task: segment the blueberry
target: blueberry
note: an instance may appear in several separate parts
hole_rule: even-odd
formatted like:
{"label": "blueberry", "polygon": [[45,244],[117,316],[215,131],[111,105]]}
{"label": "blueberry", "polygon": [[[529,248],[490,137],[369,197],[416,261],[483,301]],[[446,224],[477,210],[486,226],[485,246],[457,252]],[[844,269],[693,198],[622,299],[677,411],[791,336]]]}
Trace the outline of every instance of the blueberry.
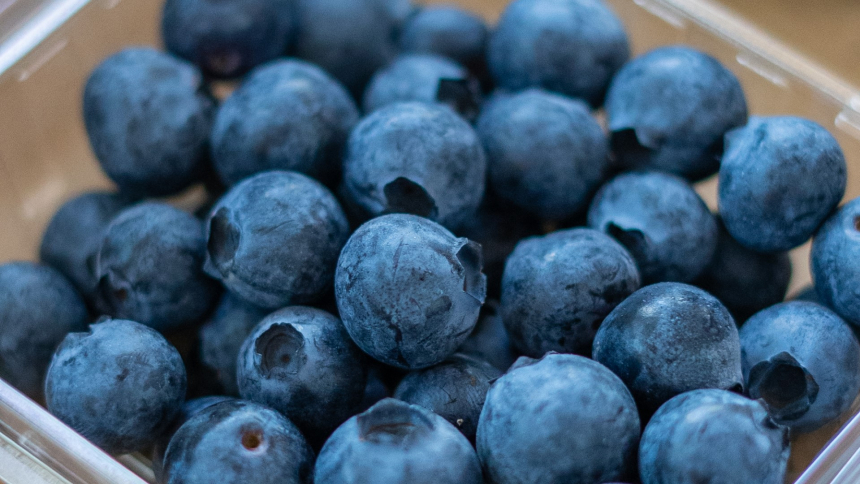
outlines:
{"label": "blueberry", "polygon": [[790,448],[787,429],[773,423],[760,403],[730,392],[710,389],[694,391],[677,396],[662,406],[646,427],[642,439],[639,454],[642,484],[684,484],[696,482],[721,483],[743,483],[780,484],[784,483]]}
{"label": "blueberry", "polygon": [[584,357],[550,353],[537,362],[524,357],[506,374],[496,381],[490,389],[480,418],[477,435],[477,450],[488,482],[495,484],[530,484],[564,482],[606,482],[623,478],[632,469],[640,432],[640,421],[633,398],[621,380],[600,364]]}
{"label": "blueberry", "polygon": [[593,338],[604,318],[620,303],[640,288],[640,278],[634,261],[626,250],[610,237],[593,229],[577,228],[558,231],[542,237],[534,237],[522,240],[508,259],[502,283],[501,315],[514,346],[528,356],[539,357],[549,351],[589,355]]}
{"label": "blueberry", "polygon": [[366,218],[388,213],[409,213],[430,218],[450,228],[455,228],[474,215],[484,195],[486,171],[486,157],[477,135],[470,125],[447,107],[411,102],[395,104],[378,110],[360,122],[350,136],[344,167],[344,197]]}
{"label": "blueberry", "polygon": [[723,140],[727,131],[745,124],[747,119],[747,106],[742,88],[736,77],[713,57],[688,47],[672,46],[655,49],[631,61],[620,70],[611,83],[606,99],[606,110],[613,149],[621,167],[628,169],[650,169],[671,173],[696,182],[718,172],[723,148]]}
{"label": "blueberry", "polygon": [[299,173],[283,171],[271,171],[261,173],[244,180],[232,188],[214,207],[207,222],[208,249],[205,268],[208,274],[221,280],[228,289],[247,302],[262,308],[274,309],[291,304],[305,304],[319,299],[330,287],[338,255],[348,236],[349,227],[345,216],[335,197],[322,185]]}
{"label": "blueberry", "polygon": [[662,404],[676,395],[697,389],[712,388],[739,391],[743,389],[740,342],[737,328],[729,312],[717,299],[700,289],[682,283],[660,283],[642,288],[616,307],[606,318],[597,333],[593,347],[593,358],[606,366],[622,379],[630,389],[644,415],[652,414]]}
{"label": "blueberry", "polygon": [[400,383],[395,392],[394,397],[405,402],[423,407],[441,416],[456,427],[469,441],[474,441],[480,414],[488,391],[493,380],[501,376],[501,372],[487,362],[468,355],[458,353],[451,356],[441,363],[430,368],[409,373]]}
{"label": "blueberry", "polygon": [[207,92],[202,75],[193,65],[150,48],[129,48],[109,57],[92,72],[84,90],[83,115],[92,148],[104,171],[123,191],[133,195],[158,196],[175,194],[199,180],[208,157],[208,138],[215,112],[215,102]]}
{"label": "blueberry", "polygon": [[693,188],[683,180],[672,175],[654,172],[644,173],[621,174],[603,186],[593,200],[588,213],[588,225],[612,236],[628,249],[636,261],[644,284],[659,282],[689,282],[694,280],[702,273],[713,258],[718,243],[719,233],[715,218]]}
{"label": "blueberry", "polygon": [[430,5],[423,8],[409,19],[404,26],[400,39],[400,47],[404,53],[436,54],[447,57],[475,71],[481,69],[484,63],[486,47],[489,36],[488,28],[483,19],[472,13],[452,5]]}
{"label": "blueberry", "polygon": [[96,261],[96,272],[99,282],[99,298],[106,305],[105,312],[114,317],[131,319],[164,332],[170,332],[198,322],[210,310],[218,295],[217,283],[206,276],[202,269],[205,253],[205,239],[201,222],[190,214],[162,203],[145,202],[124,210],[113,220],[105,231]]}
{"label": "blueberry", "polygon": [[298,27],[295,48],[299,57],[319,65],[340,81],[354,94],[360,94],[375,71],[390,62],[396,54],[398,38],[404,22],[414,12],[409,0],[296,0]]}
{"label": "blueberry", "polygon": [[729,133],[719,175],[719,207],[726,228],[737,241],[748,248],[761,252],[775,252],[789,250],[802,244],[809,239],[840,202],[846,188],[846,162],[837,141],[825,128],[811,121],[794,117],[752,117],[748,125]]}
{"label": "blueberry", "polygon": [[251,402],[236,400],[216,404],[199,412],[182,425],[170,441],[164,460],[164,484],[199,484],[219,482],[252,482],[262,484],[311,484],[314,457],[311,449],[295,425],[276,411]]}
{"label": "blueberry", "polygon": [[717,249],[711,262],[696,281],[696,285],[718,298],[731,312],[736,322],[740,325],[756,312],[783,301],[791,279],[792,267],[788,253],[784,252],[769,254],[758,253],[746,248],[733,239],[720,221]]}
{"label": "blueberry", "polygon": [[490,185],[496,195],[542,219],[563,219],[584,211],[595,192],[607,177],[609,168],[608,143],[602,129],[583,102],[531,88],[524,92],[499,99],[483,110],[477,125],[477,130],[487,153]]}
{"label": "blueberry", "polygon": [[481,272],[481,247],[468,239],[456,238],[440,225],[420,217],[402,214],[391,214],[374,219],[360,227],[351,237],[342,251],[335,276],[335,291],[338,307],[347,331],[360,348],[374,358],[386,364],[406,369],[426,368],[440,362],[453,353],[467,337],[474,327],[485,296],[486,278]]}
{"label": "blueberry", "polygon": [[458,351],[487,361],[499,370],[504,372],[513,365],[519,354],[512,344],[499,312],[499,305],[497,301],[488,300],[483,307],[477,323],[472,332],[460,347]]}
{"label": "blueberry", "polygon": [[819,230],[813,241],[811,256],[811,269],[817,295],[822,304],[832,309],[856,327],[860,327],[860,294],[857,289],[860,284],[860,223],[860,197],[847,203],[832,215]]}
{"label": "blueberry", "polygon": [[239,353],[237,375],[240,393],[243,398],[269,406],[281,412],[297,425],[312,444],[322,444],[332,431],[357,412],[364,394],[367,377],[367,367],[364,356],[351,340],[339,319],[324,311],[310,307],[292,306],[277,311],[264,318],[244,341]]}
{"label": "blueberry", "polygon": [[629,57],[629,45],[622,23],[601,0],[516,0],[507,6],[489,42],[487,56],[490,70],[497,85],[510,90],[520,90],[532,87],[540,87],[584,100],[593,106],[601,105],[608,85],[612,77]]}
{"label": "blueberry", "polygon": [[225,393],[231,395],[238,395],[238,387],[236,378],[237,370],[237,361],[241,345],[254,328],[269,312],[248,304],[230,293],[225,293],[222,297],[213,316],[200,330],[200,341],[201,357],[204,364],[216,372],[217,378]]}
{"label": "blueberry", "polygon": [[351,418],[334,432],[320,452],[315,472],[315,482],[329,484],[482,484],[480,467],[474,450],[466,439],[456,428],[441,417],[421,407],[393,399],[385,399],[375,405],[367,411]]}
{"label": "blueberry", "polygon": [[0,377],[19,390],[34,399],[41,399],[44,377],[52,355],[57,346],[69,332],[83,329],[88,321],[86,306],[72,284],[58,271],[50,267],[29,262],[8,262],[0,266]]}
{"label": "blueberry", "polygon": [[162,22],[162,35],[166,48],[174,54],[198,65],[206,75],[218,78],[233,78],[245,73],[255,66],[285,54],[294,33],[294,17],[291,0],[167,0],[164,6]]}
{"label": "blueberry", "polygon": [[281,60],[261,66],[248,75],[239,88],[223,103],[216,117],[211,136],[213,161],[221,180],[228,186],[259,172],[274,169],[298,171],[326,182],[333,182],[339,175],[343,149],[350,130],[358,121],[358,111],[351,97],[340,84],[316,66],[298,60]]}
{"label": "blueberry", "polygon": [[108,319],[91,326],[89,333],[70,333],[59,346],[48,369],[45,387],[47,407],[51,413],[105,451],[115,455],[137,450],[146,450],[168,427],[179,411],[185,397],[186,387],[186,373],[179,352],[153,329],[132,321]]}
{"label": "blueberry", "polygon": [[740,331],[744,374],[750,396],[762,400],[776,421],[798,432],[812,431],[837,418],[850,407],[860,390],[860,344],[848,324],[831,311],[815,303],[794,301],[776,305],[760,312],[750,318]]}
{"label": "blueberry", "polygon": [[385,371],[382,364],[374,361],[369,361],[368,368],[367,381],[361,403],[359,406],[360,413],[365,411],[380,401],[384,399],[392,396],[392,392],[385,380],[383,374]]}

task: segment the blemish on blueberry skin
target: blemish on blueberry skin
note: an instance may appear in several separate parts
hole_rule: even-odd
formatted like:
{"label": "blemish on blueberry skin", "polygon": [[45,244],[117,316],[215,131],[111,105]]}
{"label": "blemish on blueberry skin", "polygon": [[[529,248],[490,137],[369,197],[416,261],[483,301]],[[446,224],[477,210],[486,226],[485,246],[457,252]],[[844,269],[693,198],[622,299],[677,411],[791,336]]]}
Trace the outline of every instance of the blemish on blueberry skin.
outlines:
{"label": "blemish on blueberry skin", "polygon": [[411,214],[431,219],[435,219],[438,215],[438,209],[434,199],[425,189],[422,185],[405,177],[399,177],[385,185],[384,190],[387,206],[385,212],[386,214],[395,213],[402,213]]}
{"label": "blemish on blueberry skin", "polygon": [[241,438],[242,447],[250,451],[260,451],[264,441],[264,437],[262,429],[255,428],[253,429],[246,429],[242,431]]}
{"label": "blemish on blueberry skin", "polygon": [[291,325],[285,324],[274,324],[259,336],[255,342],[255,352],[259,359],[258,365],[262,374],[267,377],[277,370],[286,371],[290,369],[295,373],[302,364],[302,349],[304,345],[304,339],[301,333]]}
{"label": "blemish on blueberry skin", "polygon": [[750,370],[749,381],[749,389],[750,397],[763,400],[772,416],[778,421],[796,420],[804,415],[815,401],[819,390],[818,384],[813,377],[793,356],[786,352],[782,352],[767,361],[763,361],[757,364]]}

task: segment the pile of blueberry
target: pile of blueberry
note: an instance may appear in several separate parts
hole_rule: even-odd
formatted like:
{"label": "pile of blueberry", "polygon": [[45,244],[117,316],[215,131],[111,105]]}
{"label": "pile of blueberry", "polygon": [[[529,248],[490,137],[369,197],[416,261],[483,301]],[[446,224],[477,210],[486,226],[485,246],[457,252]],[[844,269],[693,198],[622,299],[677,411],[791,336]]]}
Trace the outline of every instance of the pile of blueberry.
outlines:
{"label": "pile of blueberry", "polygon": [[[346,484],[783,483],[793,434],[814,431],[846,412],[860,391],[860,344],[853,330],[860,327],[860,199],[838,207],[846,189],[846,163],[837,142],[821,125],[795,117],[748,117],[745,96],[736,77],[715,59],[688,47],[666,47],[632,59],[622,24],[600,0],[514,0],[492,30],[478,17],[453,7],[415,7],[407,0],[166,0],[162,27],[167,52],[132,47],[109,57],[93,71],[83,94],[83,113],[93,152],[120,191],[83,194],[60,207],[43,236],[39,263],[13,262],[0,266],[0,375],[108,453],[149,452],[161,483],[225,482]],[[813,238],[814,289],[799,300],[783,303],[792,271],[787,252]],[[193,214],[152,199],[176,194],[203,184],[209,200]],[[719,173],[719,216],[711,212],[691,184]],[[237,80],[233,93],[216,100],[212,85]]]}

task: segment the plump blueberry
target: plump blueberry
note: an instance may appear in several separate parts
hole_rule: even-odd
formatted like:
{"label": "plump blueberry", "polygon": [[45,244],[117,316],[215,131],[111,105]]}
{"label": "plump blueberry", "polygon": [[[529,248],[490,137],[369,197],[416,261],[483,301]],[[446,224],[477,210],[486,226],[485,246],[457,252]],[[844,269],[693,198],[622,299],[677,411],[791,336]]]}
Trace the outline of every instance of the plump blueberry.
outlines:
{"label": "plump blueberry", "polygon": [[440,362],[453,353],[472,331],[485,298],[486,278],[481,272],[481,251],[479,245],[464,238],[456,238],[440,225],[420,217],[403,214],[391,214],[374,219],[360,227],[351,237],[342,251],[335,276],[335,292],[339,311],[348,332],[361,349],[374,358],[386,364],[405,369],[425,368]]}
{"label": "plump blueberry", "polygon": [[743,387],[740,343],[737,328],[729,312],[717,299],[700,289],[681,283],[660,283],[642,288],[617,306],[604,320],[594,340],[593,357],[620,377],[630,389],[644,415],[652,414],[662,404],[676,395],[697,389],[712,388],[741,391]]}
{"label": "plump blueberry", "polygon": [[409,213],[429,218],[453,230],[474,215],[484,195],[486,172],[486,156],[477,135],[467,122],[446,107],[416,102],[395,104],[378,110],[360,122],[350,136],[344,167],[343,193],[353,209],[366,218],[388,213]]}
{"label": "plump blueberry", "polygon": [[392,60],[397,52],[397,40],[405,20],[414,12],[410,0],[295,0],[298,20],[295,49],[299,57],[319,65],[340,81],[355,95],[360,95],[374,72]]}
{"label": "plump blueberry", "polygon": [[813,242],[811,256],[811,266],[815,289],[822,304],[832,309],[856,327],[860,327],[860,273],[860,197],[846,204],[833,214],[818,231]]}
{"label": "plump blueberry", "polygon": [[621,479],[633,469],[640,430],[640,422],[635,403],[622,381],[603,366],[585,357],[550,353],[538,361],[522,357],[513,369],[496,381],[490,389],[481,415],[477,433],[477,450],[488,482],[495,484],[534,484],[556,482],[606,482]]}
{"label": "plump blueberry", "polygon": [[659,282],[691,282],[700,275],[713,258],[719,238],[718,227],[715,218],[710,212],[704,202],[688,183],[672,175],[653,172],[649,173],[629,173],[618,176],[602,187],[593,200],[588,213],[588,225],[612,236],[628,249],[636,261],[644,284]]}
{"label": "plump blueberry", "polygon": [[788,253],[782,252],[767,254],[755,252],[746,248],[733,239],[720,221],[717,249],[711,262],[696,281],[695,285],[705,290],[719,299],[731,312],[736,322],[740,325],[756,312],[783,301],[792,276],[792,265]]}
{"label": "plump blueberry", "polygon": [[243,398],[269,406],[281,412],[297,425],[312,444],[322,444],[332,431],[357,412],[364,393],[367,376],[367,365],[364,356],[351,340],[339,319],[324,311],[310,307],[292,306],[277,311],[264,318],[245,340],[239,352],[237,375],[240,393]]}
{"label": "plump blueberry", "polygon": [[205,254],[205,242],[202,223],[192,215],[163,203],[147,202],[131,207],[121,212],[105,230],[96,261],[96,272],[99,282],[99,299],[105,304],[105,313],[118,318],[131,319],[164,332],[170,332],[197,322],[208,313],[218,296],[218,284],[203,273],[202,267]]}
{"label": "plump blueberry", "polygon": [[639,454],[640,475],[643,484],[684,484],[696,482],[780,484],[784,482],[790,449],[788,430],[774,423],[760,403],[728,391],[708,389],[694,391],[677,396],[661,407],[648,424],[643,434]]}
{"label": "plump blueberry", "polygon": [[502,283],[501,315],[514,346],[528,356],[539,357],[549,351],[589,355],[594,336],[603,319],[623,300],[640,288],[640,278],[634,260],[624,248],[609,236],[592,229],[577,228],[554,232],[546,236],[528,238],[519,243],[507,262]]}
{"label": "plump blueberry", "polygon": [[215,112],[215,100],[207,93],[203,77],[193,65],[150,48],[128,48],[106,59],[91,74],[84,91],[83,111],[86,128],[92,148],[104,171],[123,191],[134,195],[159,196],[177,193],[200,179],[208,155],[208,138]]}
{"label": "plump blueberry", "polygon": [[207,75],[218,78],[230,78],[242,75],[257,65],[275,58],[285,53],[294,33],[294,14],[290,0],[167,0],[164,5],[162,21],[162,35],[166,48],[174,54],[197,64]]}
{"label": "plump blueberry", "polygon": [[807,432],[815,430],[838,417],[849,408],[860,391],[860,344],[848,324],[831,311],[815,303],[792,301],[768,308],[751,317],[740,331],[743,368],[749,394],[753,398],[762,400],[776,421],[798,432]]}
{"label": "plump blueberry", "polygon": [[337,200],[326,188],[312,179],[299,173],[283,171],[268,171],[248,178],[233,187],[213,208],[207,223],[208,248],[205,268],[207,273],[221,280],[228,289],[247,302],[262,308],[274,309],[288,305],[308,303],[316,300],[331,287],[331,281],[338,255],[349,234],[347,220]]}
{"label": "plump blueberry", "polygon": [[432,411],[457,427],[470,441],[474,441],[480,415],[491,381],[501,376],[501,372],[489,363],[468,355],[456,353],[441,363],[430,368],[409,373],[400,383],[395,392],[394,397],[411,404],[418,405]]}
{"label": "plump blueberry", "polygon": [[543,219],[564,219],[585,210],[591,198],[609,174],[608,143],[602,129],[590,112],[587,105],[579,101],[536,89],[530,90],[500,99],[483,110],[477,124],[477,130],[487,154],[490,185],[497,196]]}
{"label": "plump blueberry", "polygon": [[88,315],[84,302],[70,281],[54,268],[29,262],[10,262],[0,265],[0,377],[33,399],[40,399],[43,391],[44,377],[52,355],[57,346],[69,332],[84,329]]}
{"label": "plump blueberry", "polygon": [[334,182],[339,175],[343,149],[350,131],[358,121],[358,111],[352,98],[340,84],[316,66],[298,60],[281,60],[264,65],[254,70],[222,105],[216,117],[211,135],[213,163],[223,183],[230,186],[247,177],[262,171],[276,169],[297,171],[326,182]]}
{"label": "plump blueberry", "polygon": [[179,352],[156,331],[133,321],[107,319],[91,326],[89,333],[69,333],[59,346],[48,369],[45,387],[47,407],[49,411],[72,428],[107,452],[117,454],[146,449],[166,430],[179,411],[185,397],[186,387],[186,373]]}
{"label": "plump blueberry", "polygon": [[237,370],[237,361],[242,343],[260,321],[267,315],[268,311],[246,303],[236,296],[226,292],[217,307],[213,316],[200,330],[200,345],[201,359],[206,366],[215,371],[218,381],[227,395],[238,395],[238,387],[236,378]]}
{"label": "plump blueberry", "polygon": [[487,26],[482,18],[472,13],[452,5],[431,5],[423,8],[406,22],[400,37],[400,47],[405,53],[436,54],[450,58],[472,70],[476,71],[483,68],[486,46],[489,35]]}
{"label": "plump blueberry", "polygon": [[708,177],[719,170],[725,132],[745,124],[747,119],[747,106],[742,88],[736,77],[713,57],[688,47],[673,46],[655,49],[633,60],[624,66],[613,79],[606,97],[606,109],[613,150],[620,165],[626,169],[647,169],[671,173],[695,181]]}
{"label": "plump blueberry", "polygon": [[441,417],[419,406],[411,405],[395,399],[385,399],[363,413],[351,418],[335,431],[320,452],[315,471],[315,482],[330,484],[482,484],[480,467],[474,450],[466,439],[456,428]]}
{"label": "plump blueberry", "polygon": [[508,5],[490,39],[487,56],[490,70],[497,85],[505,89],[520,90],[532,87],[540,87],[584,100],[593,106],[601,105],[608,85],[612,77],[630,56],[628,42],[622,23],[601,0],[516,0]]}
{"label": "plump blueberry", "polygon": [[171,440],[164,458],[164,484],[206,484],[218,482],[250,482],[262,484],[310,484],[312,480],[314,456],[313,452],[295,425],[276,411],[251,402],[235,400],[213,405],[197,413],[181,426]]}
{"label": "plump blueberry", "polygon": [[802,244],[809,239],[839,203],[846,189],[846,163],[842,151],[834,137],[823,127],[811,121],[794,117],[753,117],[746,126],[730,132],[726,139],[726,151],[720,168],[719,185],[719,208],[726,228],[736,240],[748,248],[761,252],[773,252],[789,250]]}
{"label": "plump blueberry", "polygon": [[520,354],[513,346],[499,312],[499,301],[488,300],[483,307],[477,323],[472,332],[457,351],[487,361],[499,370],[503,372],[512,366]]}
{"label": "plump blueberry", "polygon": [[363,103],[364,111],[369,113],[383,107],[400,102],[411,102],[439,103],[449,106],[468,120],[473,120],[478,114],[481,95],[479,82],[464,67],[449,59],[438,55],[420,54],[412,54],[399,57],[386,67],[378,71],[371,80],[364,94]]}

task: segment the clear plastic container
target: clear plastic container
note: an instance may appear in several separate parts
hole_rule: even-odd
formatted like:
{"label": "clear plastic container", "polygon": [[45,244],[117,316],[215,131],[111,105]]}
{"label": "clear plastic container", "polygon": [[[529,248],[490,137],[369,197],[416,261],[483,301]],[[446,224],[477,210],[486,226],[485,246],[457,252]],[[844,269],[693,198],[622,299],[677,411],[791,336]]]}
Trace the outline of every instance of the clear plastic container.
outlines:
{"label": "clear plastic container", "polygon": [[[127,45],[158,45],[159,0],[0,0],[0,227],[5,229],[0,241],[0,260],[34,259],[41,232],[56,208],[67,198],[83,190],[110,186],[92,156],[81,121],[80,102],[82,87],[90,71],[103,58]],[[857,89],[837,78],[710,0],[608,0],[628,28],[635,54],[661,45],[682,43],[696,47],[717,57],[737,74],[745,88],[753,114],[793,114],[810,118],[827,127],[839,140],[849,162],[849,199],[860,195],[860,97]],[[93,484],[154,482],[146,459],[139,456],[123,456],[117,461],[97,449],[31,401],[0,380],[0,481],[16,484],[69,483]],[[801,483],[860,483],[860,416],[855,416],[860,405],[857,401],[850,412],[822,430],[794,439],[789,480]],[[792,291],[808,283],[808,246],[793,253],[795,270]],[[494,19],[508,1],[504,0],[461,0],[457,2]],[[698,188],[713,205],[715,182],[711,180]]]}

